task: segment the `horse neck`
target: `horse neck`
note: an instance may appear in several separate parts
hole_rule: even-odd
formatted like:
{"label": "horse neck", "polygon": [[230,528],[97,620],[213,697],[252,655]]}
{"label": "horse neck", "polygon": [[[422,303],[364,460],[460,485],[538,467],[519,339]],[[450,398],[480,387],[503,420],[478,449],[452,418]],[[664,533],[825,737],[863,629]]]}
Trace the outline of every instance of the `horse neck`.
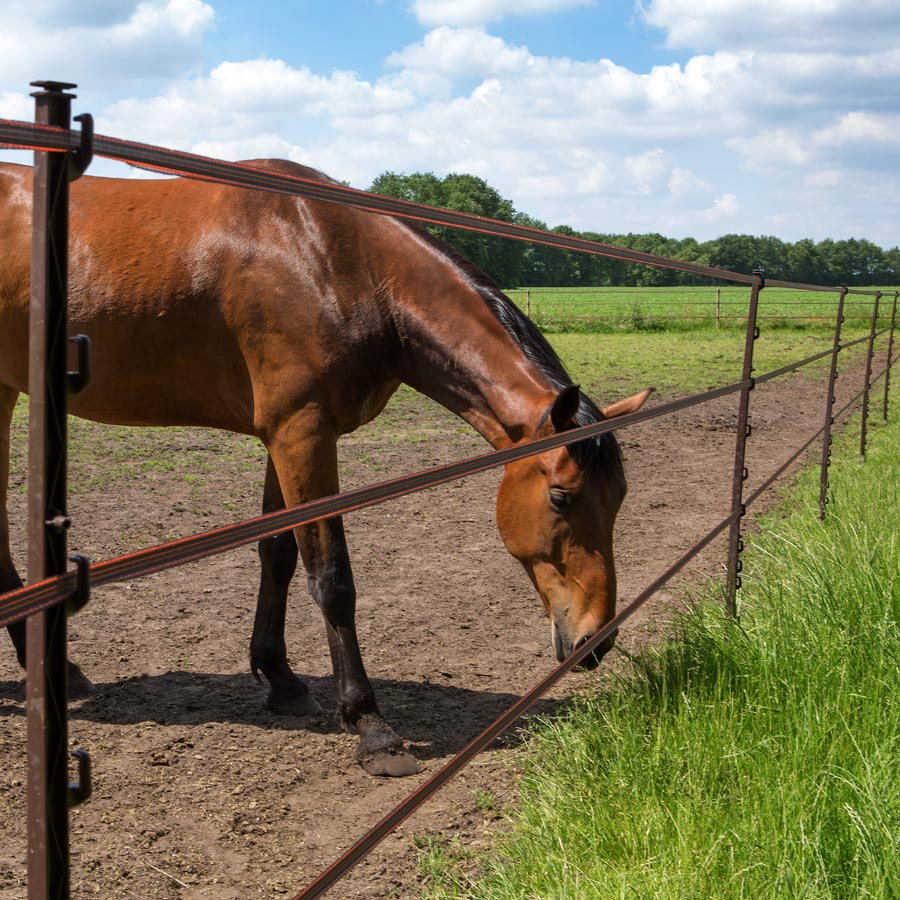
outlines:
{"label": "horse neck", "polygon": [[531,439],[558,392],[498,320],[479,292],[460,271],[452,268],[437,275],[432,270],[419,289],[401,299],[395,296],[395,319],[400,327],[404,350],[404,368],[402,380],[464,419],[497,449]]}

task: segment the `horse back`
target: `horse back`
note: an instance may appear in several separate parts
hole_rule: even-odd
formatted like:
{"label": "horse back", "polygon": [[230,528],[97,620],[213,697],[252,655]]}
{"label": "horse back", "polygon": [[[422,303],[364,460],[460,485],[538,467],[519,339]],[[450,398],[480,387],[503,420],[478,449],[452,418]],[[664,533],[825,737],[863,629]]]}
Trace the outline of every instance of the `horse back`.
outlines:
{"label": "horse back", "polygon": [[[134,424],[201,424],[258,434],[268,410],[319,403],[323,408],[340,407],[348,388],[348,354],[371,349],[371,334],[380,330],[378,304],[359,304],[361,298],[373,299],[373,283],[361,258],[365,255],[362,214],[292,197],[182,179],[113,179],[84,177],[71,185],[69,295],[70,332],[87,334],[92,339],[94,376],[90,387],[71,405],[74,413],[98,420]],[[23,391],[27,386],[27,312],[30,259],[30,168],[4,165],[0,169],[0,358],[0,379]],[[320,179],[318,172],[288,163],[256,161],[254,165]]]}

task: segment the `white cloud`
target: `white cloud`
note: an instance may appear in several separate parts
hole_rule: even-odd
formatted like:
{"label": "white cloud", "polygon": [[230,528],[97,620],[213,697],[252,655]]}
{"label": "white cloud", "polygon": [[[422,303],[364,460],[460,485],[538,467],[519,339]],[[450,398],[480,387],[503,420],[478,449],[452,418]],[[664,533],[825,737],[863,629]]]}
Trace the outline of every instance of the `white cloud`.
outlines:
{"label": "white cloud", "polygon": [[658,182],[662,180],[668,170],[667,153],[661,148],[654,148],[638,155],[627,157],[624,162],[624,167],[634,187],[640,194],[648,195],[653,192]]}
{"label": "white cloud", "polygon": [[534,65],[538,61],[524,48],[511,47],[502,39],[491,35],[479,28],[455,28],[441,26],[427,33],[420,43],[411,44],[401,51],[391,54],[386,61],[389,66],[415,72],[426,72],[448,78],[471,78],[521,70]]}
{"label": "white cloud", "polygon": [[[803,179],[814,171],[837,171],[849,159],[855,167],[868,164],[860,154],[875,142],[891,148],[888,135],[900,132],[890,115],[863,109],[849,115],[834,98],[849,76],[833,56],[813,58],[757,51],[719,50],[639,73],[607,59],[588,61],[538,55],[477,27],[455,28],[441,26],[389,56],[382,77],[370,79],[339,71],[324,75],[274,59],[224,62],[207,74],[179,77],[148,99],[133,97],[108,106],[98,124],[106,132],[228,158],[277,155],[308,163],[364,188],[381,170],[469,171],[486,179],[523,210],[548,222],[601,231],[666,230],[708,238],[725,226],[751,231],[774,227],[771,218],[790,190],[823,191],[827,175]],[[860,84],[882,85],[880,69],[866,67],[861,56],[851,75]],[[825,227],[823,220],[797,216],[790,226],[806,233]],[[892,57],[886,50],[881,59],[890,70]]]}
{"label": "white cloud", "polygon": [[845,173],[836,169],[820,169],[810,172],[804,179],[804,184],[810,187],[815,188],[829,189],[841,186],[845,179]]}
{"label": "white cloud", "polygon": [[741,156],[746,167],[751,171],[762,172],[771,169],[783,169],[806,165],[811,161],[813,152],[811,136],[801,131],[794,131],[787,129],[769,129],[750,136],[743,136],[730,139],[725,143]]}
{"label": "white cloud", "polygon": [[[469,23],[465,28],[444,23],[387,57],[382,76],[365,78],[348,71],[319,72],[278,59],[231,59],[203,71],[204,41],[214,20],[211,6],[199,0],[85,0],[78,10],[67,0],[36,0],[0,14],[0,116],[30,119],[32,107],[22,73],[68,75],[75,63],[82,67],[72,80],[105,79],[118,93],[107,103],[81,98],[78,106],[94,111],[101,132],[228,158],[280,156],[307,163],[364,188],[382,170],[468,171],[485,178],[520,209],[548,222],[598,231],[657,230],[710,238],[726,227],[761,232],[773,228],[778,214],[784,238],[842,236],[834,228],[851,228],[855,210],[900,195],[896,163],[900,110],[895,83],[900,74],[900,50],[875,36],[876,52],[830,46],[801,30],[798,1],[751,0],[757,15],[771,14],[747,40],[730,39],[748,23],[725,1],[650,0],[644,14],[667,30],[672,44],[702,46],[704,51],[684,61],[637,72],[613,60],[542,56],[486,30],[483,23],[509,13],[550,11],[552,4],[486,0],[447,4]],[[809,29],[846,14],[846,0],[807,0]],[[786,22],[804,38],[785,48],[770,32]],[[822,197],[843,191],[841,212],[828,215]],[[421,1],[415,9],[438,20],[439,4]],[[42,20],[57,21],[44,46],[38,38]],[[886,213],[883,243],[897,243]],[[877,173],[878,192],[866,189],[872,174]],[[862,12],[884,4],[859,0]],[[67,72],[43,70],[52,61]],[[877,238],[862,215],[864,231]]]}
{"label": "white cloud", "polygon": [[690,170],[676,166],[672,168],[668,181],[668,189],[671,196],[679,199],[700,193],[704,194],[712,191],[713,186],[697,176]]}
{"label": "white cloud", "polygon": [[35,3],[15,3],[3,12],[3,27],[0,31],[0,82],[25,89],[32,79],[63,79],[85,85],[93,85],[97,93],[104,81],[114,80],[107,89],[119,90],[123,81],[138,82],[142,79],[180,75],[199,62],[202,38],[214,21],[214,8],[201,0],[148,0],[113,3],[108,0],[94,0],[86,5],[83,15],[74,15],[75,9],[82,10],[82,6],[58,0],[41,0]]}
{"label": "white cloud", "polygon": [[411,6],[419,21],[426,26],[448,25],[453,26],[463,26],[482,25],[499,21],[510,15],[520,16],[554,12],[573,7],[591,5],[592,0],[412,0]]}
{"label": "white cloud", "polygon": [[875,171],[896,173],[897,154],[900,150],[900,114],[885,114],[860,111],[849,111],[836,117],[821,127],[808,131],[781,129],[764,130],[753,135],[730,139],[726,144],[739,154],[745,167],[750,171],[766,174],[775,171],[794,171],[809,168],[820,173],[837,171],[840,167],[865,168]]}
{"label": "white cloud", "polygon": [[604,161],[598,161],[589,167],[580,168],[581,173],[578,178],[576,187],[579,194],[593,194],[605,192],[614,182],[613,174],[609,166]]}
{"label": "white cloud", "polygon": [[649,0],[640,10],[647,24],[666,30],[668,46],[703,49],[731,46],[742,48],[779,48],[795,52],[827,49],[865,50],[896,45],[900,32],[896,0],[733,0]]}
{"label": "white cloud", "polygon": [[874,143],[900,145],[900,114],[880,114],[862,111],[849,111],[831,125],[817,132],[814,139],[817,144],[835,147]]}
{"label": "white cloud", "polygon": [[714,201],[713,205],[702,213],[702,217],[707,221],[716,222],[734,218],[741,209],[741,205],[736,195],[732,193],[726,193]]}
{"label": "white cloud", "polygon": [[34,119],[34,101],[27,94],[10,91],[0,91],[0,115],[6,118],[29,121]]}
{"label": "white cloud", "polygon": [[299,122],[308,121],[337,124],[358,120],[375,136],[385,129],[385,117],[412,104],[412,94],[396,89],[388,82],[369,83],[348,72],[337,71],[328,76],[316,75],[306,68],[293,68],[280,60],[252,60],[239,63],[226,62],[219,65],[208,76],[183,79],[171,83],[164,93],[147,100],[132,98],[112,104],[97,124],[118,135],[196,149],[202,141],[235,148],[260,134],[282,134],[294,130]]}

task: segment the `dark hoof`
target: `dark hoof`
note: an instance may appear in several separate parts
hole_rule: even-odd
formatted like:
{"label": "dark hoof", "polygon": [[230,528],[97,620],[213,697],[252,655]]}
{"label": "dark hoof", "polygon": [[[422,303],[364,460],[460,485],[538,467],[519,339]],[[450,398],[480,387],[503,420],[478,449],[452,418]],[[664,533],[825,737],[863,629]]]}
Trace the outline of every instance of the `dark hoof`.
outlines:
{"label": "dark hoof", "polygon": [[68,694],[70,699],[78,699],[83,698],[95,693],[97,689],[87,676],[84,675],[78,666],[70,662],[68,665],[68,671],[67,675],[68,683]]}
{"label": "dark hoof", "polygon": [[417,774],[420,770],[418,763],[404,748],[403,741],[377,713],[362,716],[356,724],[361,738],[357,753],[357,757],[364,770],[371,775],[397,777]]}
{"label": "dark hoof", "polygon": [[277,715],[290,716],[319,716],[322,712],[322,708],[316,699],[307,692],[275,695],[273,691],[269,696],[265,706],[267,710]]}
{"label": "dark hoof", "polygon": [[365,771],[369,774],[375,776],[402,777],[420,773],[420,767],[415,758],[403,749],[391,751],[382,751],[360,759],[360,763]]}

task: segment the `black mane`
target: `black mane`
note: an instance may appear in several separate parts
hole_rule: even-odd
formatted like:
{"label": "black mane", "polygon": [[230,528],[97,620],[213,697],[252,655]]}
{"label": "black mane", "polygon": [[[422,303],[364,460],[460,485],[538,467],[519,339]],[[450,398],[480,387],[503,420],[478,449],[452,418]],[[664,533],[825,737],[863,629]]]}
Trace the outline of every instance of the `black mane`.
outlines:
{"label": "black mane", "polygon": [[[560,391],[573,384],[560,359],[540,330],[522,312],[488,275],[444,242],[419,226],[409,226],[453,262],[484,301],[492,313],[529,359],[547,379],[554,388]],[[621,451],[613,431],[570,445],[571,451],[584,469],[597,467],[608,473],[617,473],[624,477]],[[603,412],[581,391],[580,402],[574,421],[577,426],[595,424],[605,419]]]}

